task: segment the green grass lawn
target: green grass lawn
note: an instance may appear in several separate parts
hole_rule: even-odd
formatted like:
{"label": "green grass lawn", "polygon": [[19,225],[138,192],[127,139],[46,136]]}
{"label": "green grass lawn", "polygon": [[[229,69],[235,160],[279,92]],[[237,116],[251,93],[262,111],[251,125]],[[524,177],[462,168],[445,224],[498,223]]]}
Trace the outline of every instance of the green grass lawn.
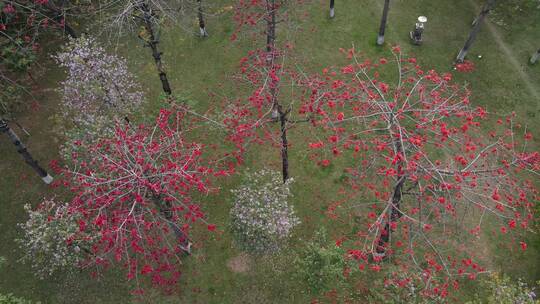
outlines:
{"label": "green grass lawn", "polygon": [[[167,297],[151,292],[143,302],[156,303],[308,303],[312,297],[304,286],[291,275],[292,250],[303,240],[311,238],[315,229],[323,224],[329,228],[331,238],[337,237],[340,230],[350,228],[348,224],[337,225],[324,216],[324,211],[331,202],[340,173],[317,169],[294,144],[294,139],[303,135],[292,130],[293,145],[290,150],[291,174],[295,179],[293,203],[302,221],[294,236],[290,249],[274,257],[245,259],[233,245],[227,227],[231,197],[228,190],[239,183],[238,177],[222,185],[222,194],[208,198],[206,211],[212,222],[218,224],[220,233],[207,235],[196,245],[201,245],[186,262],[180,295]],[[477,11],[470,0],[438,1],[416,0],[397,0],[392,3],[386,33],[386,44],[382,47],[375,46],[382,4],[379,0],[339,0],[336,4],[336,17],[332,21],[327,18],[327,1],[315,0],[305,6],[294,8],[295,16],[303,16],[293,22],[290,30],[279,28],[277,41],[282,44],[287,36],[294,44],[293,53],[311,73],[324,67],[344,62],[338,49],[354,46],[370,59],[390,55],[390,45],[399,44],[407,55],[416,57],[422,66],[442,72],[452,71],[452,62],[466,38],[472,20]],[[27,203],[36,204],[45,196],[55,196],[55,191],[45,187],[14,150],[3,136],[0,140],[0,205],[2,209],[0,213],[0,255],[8,260],[0,271],[0,293],[12,292],[19,296],[45,303],[127,303],[135,300],[129,293],[131,286],[125,283],[122,274],[111,273],[96,281],[83,272],[75,276],[59,275],[45,281],[34,278],[30,268],[17,262],[21,254],[13,240],[19,233],[16,224],[25,220],[23,205]],[[483,28],[468,57],[476,66],[475,72],[455,75],[456,82],[469,83],[473,93],[472,102],[500,114],[516,111],[519,117],[532,128],[539,127],[540,103],[524,84],[523,73],[540,93],[540,65],[527,66],[528,57],[539,46],[540,38],[540,10],[521,12],[508,27],[495,26],[508,46],[522,65],[520,73],[511,65],[487,28]],[[234,27],[230,11],[208,20],[209,38],[203,40],[191,36],[172,26],[163,30],[160,46],[164,54],[163,59],[174,92],[194,102],[197,110],[203,111],[212,108],[216,99],[209,94],[232,96],[236,92],[231,76],[235,71],[238,61],[254,45],[248,36],[232,44],[229,39]],[[43,58],[38,75],[39,86],[33,89],[40,108],[29,109],[18,116],[17,121],[30,132],[31,136],[21,136],[33,154],[44,164],[57,157],[58,143],[51,117],[61,110],[57,107],[59,95],[56,91],[64,75],[49,59]],[[149,102],[145,113],[154,113],[159,107],[158,98],[161,89],[150,53],[133,34],[114,47],[125,57],[144,88]],[[524,254],[501,252],[495,242],[485,242],[493,245],[485,250],[495,267],[531,282],[540,278],[540,248],[532,248]],[[248,156],[246,167],[265,167],[280,168],[279,149],[255,149]],[[428,16],[424,43],[421,47],[409,45],[408,34],[419,14]],[[251,266],[246,273],[232,272],[229,265],[234,260]],[[232,1],[221,0],[215,5],[228,6]],[[263,47],[265,39],[261,37],[256,47]]]}

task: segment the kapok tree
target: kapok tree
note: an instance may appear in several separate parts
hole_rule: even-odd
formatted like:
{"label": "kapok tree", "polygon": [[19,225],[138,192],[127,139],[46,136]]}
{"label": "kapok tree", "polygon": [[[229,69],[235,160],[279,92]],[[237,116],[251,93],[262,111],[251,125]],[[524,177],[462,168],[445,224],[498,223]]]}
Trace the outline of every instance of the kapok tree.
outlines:
{"label": "kapok tree", "polygon": [[162,109],[153,126],[136,126],[119,123],[113,136],[89,143],[79,142],[85,153],[85,158],[79,158],[78,153],[73,153],[72,165],[65,169],[56,168],[66,174],[63,183],[76,195],[69,204],[69,209],[81,215],[78,225],[80,231],[94,231],[98,235],[88,247],[88,257],[82,266],[87,268],[114,265],[124,267],[127,272],[127,279],[138,282],[143,277],[149,278],[153,284],[170,288],[176,283],[181,273],[182,255],[190,252],[190,231],[195,222],[203,222],[211,232],[216,225],[208,224],[203,214],[201,197],[213,191],[210,181],[212,177],[229,174],[234,167],[223,168],[205,155],[206,146],[186,139],[186,135],[191,129],[182,111]]}
{"label": "kapok tree", "polygon": [[[289,177],[288,137],[287,132],[297,121],[290,114],[295,105],[293,101],[284,103],[282,99],[289,99],[286,94],[281,94],[284,85],[296,83],[293,79],[297,77],[296,73],[286,69],[285,64],[286,58],[286,50],[291,45],[287,43],[284,48],[278,47],[276,42],[277,24],[286,21],[288,13],[285,9],[283,2],[272,0],[240,1],[236,4],[234,20],[237,24],[237,28],[231,39],[235,40],[240,30],[250,27],[255,29],[255,33],[260,33],[261,26],[266,40],[265,48],[250,51],[247,56],[241,59],[240,66],[240,74],[236,76],[244,83],[247,83],[250,95],[246,100],[240,99],[234,102],[233,117],[225,122],[233,131],[231,138],[243,144],[246,138],[260,142],[269,141],[281,147],[282,173],[284,183]],[[280,123],[279,133],[273,131],[269,123]],[[288,5],[301,4],[303,1],[295,1]],[[258,130],[262,129],[262,137]],[[263,26],[258,25],[263,22]]]}
{"label": "kapok tree", "polygon": [[[263,33],[266,37],[266,46],[268,51],[275,46],[276,35],[277,17],[282,7],[281,2],[274,0],[252,0],[254,1],[238,0],[235,7],[233,19],[236,24],[236,28],[230,39],[232,40],[236,40],[241,31],[247,32],[250,29],[254,29],[255,33],[259,34]],[[264,24],[263,26],[259,26],[259,24]]]}
{"label": "kapok tree", "polygon": [[469,89],[452,83],[450,74],[440,74],[432,70],[424,71],[416,63],[415,58],[403,58],[398,47],[394,47],[393,66],[384,57],[378,61],[360,60],[354,49],[349,50],[351,64],[338,68],[329,68],[305,81],[304,106],[299,110],[310,117],[314,131],[309,147],[313,158],[321,167],[342,168],[347,180],[342,204],[350,204],[346,210],[356,210],[361,223],[357,234],[344,236],[338,243],[349,244],[349,255],[358,261],[360,270],[369,265],[371,270],[378,271],[387,264],[382,261],[390,261],[400,269],[387,278],[387,283],[403,287],[413,283],[423,285],[423,295],[444,298],[452,287],[458,288],[458,278],[465,277],[472,279],[487,270],[480,263],[482,258],[477,252],[487,232],[491,231],[518,250],[527,248],[521,233],[527,230],[534,218],[533,208],[539,197],[534,182],[540,168],[540,153],[528,151],[527,141],[531,139],[531,133],[513,121],[514,115],[499,119],[493,124],[489,123],[487,110],[479,106],[471,106]]}
{"label": "kapok tree", "polygon": [[[229,139],[236,143],[239,150],[244,150],[249,143],[269,144],[280,149],[282,168],[282,175],[284,183],[290,176],[289,171],[289,149],[288,131],[299,123],[308,121],[302,117],[298,118],[294,109],[300,106],[294,98],[292,93],[298,74],[285,68],[286,54],[275,49],[270,52],[271,60],[269,64],[268,59],[269,53],[265,50],[250,51],[247,56],[242,58],[240,62],[240,73],[236,74],[237,83],[245,85],[244,89],[249,92],[249,96],[245,98],[237,98],[233,100],[227,100],[227,118],[223,121],[230,131]],[[279,128],[277,131],[274,125],[279,122]]]}

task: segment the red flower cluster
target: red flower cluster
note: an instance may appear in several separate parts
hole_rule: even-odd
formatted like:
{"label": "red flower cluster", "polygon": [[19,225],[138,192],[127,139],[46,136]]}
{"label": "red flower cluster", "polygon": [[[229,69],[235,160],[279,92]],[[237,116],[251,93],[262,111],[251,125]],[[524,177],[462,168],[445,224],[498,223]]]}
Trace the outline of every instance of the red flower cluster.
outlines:
{"label": "red flower cluster", "polygon": [[455,69],[460,72],[469,73],[474,71],[475,68],[474,63],[468,60],[465,60],[461,63],[459,63],[455,64]]}

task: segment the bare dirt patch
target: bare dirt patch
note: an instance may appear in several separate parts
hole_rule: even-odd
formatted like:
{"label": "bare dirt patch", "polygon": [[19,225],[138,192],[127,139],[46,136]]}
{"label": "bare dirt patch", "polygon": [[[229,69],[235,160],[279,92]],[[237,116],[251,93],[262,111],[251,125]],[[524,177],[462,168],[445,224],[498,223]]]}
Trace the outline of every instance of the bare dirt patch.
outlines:
{"label": "bare dirt patch", "polygon": [[252,261],[251,257],[247,254],[246,253],[242,253],[237,256],[232,258],[227,261],[227,266],[232,272],[237,273],[246,273],[250,270],[252,262]]}

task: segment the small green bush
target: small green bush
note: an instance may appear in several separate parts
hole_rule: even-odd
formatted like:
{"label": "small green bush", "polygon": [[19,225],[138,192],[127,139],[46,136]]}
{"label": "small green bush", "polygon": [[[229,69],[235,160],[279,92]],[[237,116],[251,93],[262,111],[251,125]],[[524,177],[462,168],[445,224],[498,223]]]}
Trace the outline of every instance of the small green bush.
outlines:
{"label": "small green bush", "polygon": [[494,273],[487,280],[482,281],[488,296],[476,295],[474,300],[467,304],[484,304],[482,303],[491,304],[539,304],[540,302],[537,298],[537,296],[529,286],[519,279],[517,280],[513,280],[507,276]]}
{"label": "small green bush", "polygon": [[0,304],[32,304],[32,302],[21,298],[16,297],[12,294],[11,293],[9,294],[0,294]]}
{"label": "small green bush", "polygon": [[326,229],[322,228],[316,232],[314,239],[307,243],[296,258],[294,262],[298,277],[308,285],[314,294],[319,294],[330,289],[345,280],[344,274],[344,270],[346,266],[345,254],[345,250],[328,241]]}

